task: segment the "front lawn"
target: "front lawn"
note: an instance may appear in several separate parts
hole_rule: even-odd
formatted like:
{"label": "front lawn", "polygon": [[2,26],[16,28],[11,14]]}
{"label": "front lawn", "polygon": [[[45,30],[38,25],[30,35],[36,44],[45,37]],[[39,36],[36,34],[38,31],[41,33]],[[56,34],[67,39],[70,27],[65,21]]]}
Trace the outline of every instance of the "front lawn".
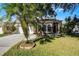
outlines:
{"label": "front lawn", "polygon": [[0,34],[0,38],[1,37],[5,36],[5,34]]}
{"label": "front lawn", "polygon": [[78,37],[64,36],[66,37],[54,38],[56,39],[51,41],[53,42],[49,42],[45,44],[39,44],[39,40],[37,43],[36,41],[36,45],[33,49],[27,50],[17,49],[18,45],[18,44],[12,48],[6,53],[3,55],[14,56],[64,56],[62,55],[66,56],[66,55],[70,56],[71,54],[71,56],[78,55],[79,57],[79,37]]}

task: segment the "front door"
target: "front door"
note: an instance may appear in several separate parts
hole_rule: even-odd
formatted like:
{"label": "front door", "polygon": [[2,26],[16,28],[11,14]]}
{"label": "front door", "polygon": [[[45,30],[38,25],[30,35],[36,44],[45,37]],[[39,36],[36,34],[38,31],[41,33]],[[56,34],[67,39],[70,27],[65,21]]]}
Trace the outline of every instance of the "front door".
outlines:
{"label": "front door", "polygon": [[57,33],[58,29],[57,31],[58,25],[59,24],[55,23],[53,25],[53,32],[56,33]]}

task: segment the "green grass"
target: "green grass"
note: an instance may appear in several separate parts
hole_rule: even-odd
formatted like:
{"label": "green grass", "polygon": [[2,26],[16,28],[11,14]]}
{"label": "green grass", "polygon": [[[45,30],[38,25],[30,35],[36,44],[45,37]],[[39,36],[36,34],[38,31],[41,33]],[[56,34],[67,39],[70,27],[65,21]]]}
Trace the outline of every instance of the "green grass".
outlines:
{"label": "green grass", "polygon": [[5,36],[5,34],[0,34],[0,38],[1,37]]}
{"label": "green grass", "polygon": [[0,38],[1,37],[12,35],[13,34],[0,34]]}
{"label": "green grass", "polygon": [[25,50],[17,49],[18,44],[12,48],[6,53],[3,55],[12,56],[79,56],[79,37],[78,37],[64,36],[66,37],[54,38],[56,39],[51,41],[53,42],[49,42],[45,44],[39,44],[39,40],[37,43],[36,41],[36,45],[33,49],[27,50]]}

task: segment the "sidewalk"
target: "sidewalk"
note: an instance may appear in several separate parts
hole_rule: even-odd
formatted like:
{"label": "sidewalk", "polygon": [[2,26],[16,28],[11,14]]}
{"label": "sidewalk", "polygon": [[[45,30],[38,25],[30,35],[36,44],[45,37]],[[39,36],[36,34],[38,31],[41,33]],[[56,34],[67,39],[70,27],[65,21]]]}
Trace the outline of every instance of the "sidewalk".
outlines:
{"label": "sidewalk", "polygon": [[3,37],[0,37],[0,56],[4,54],[6,52],[11,48],[13,47],[11,46],[13,46],[24,39],[24,38],[23,34],[15,34],[7,36]]}

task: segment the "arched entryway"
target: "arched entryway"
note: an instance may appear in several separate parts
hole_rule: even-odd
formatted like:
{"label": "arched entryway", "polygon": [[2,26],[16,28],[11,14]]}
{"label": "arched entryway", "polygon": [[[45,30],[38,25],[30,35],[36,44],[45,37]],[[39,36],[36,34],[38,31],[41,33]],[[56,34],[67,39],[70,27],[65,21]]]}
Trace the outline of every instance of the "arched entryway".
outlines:
{"label": "arched entryway", "polygon": [[53,33],[57,33],[58,31],[58,23],[53,23]]}

